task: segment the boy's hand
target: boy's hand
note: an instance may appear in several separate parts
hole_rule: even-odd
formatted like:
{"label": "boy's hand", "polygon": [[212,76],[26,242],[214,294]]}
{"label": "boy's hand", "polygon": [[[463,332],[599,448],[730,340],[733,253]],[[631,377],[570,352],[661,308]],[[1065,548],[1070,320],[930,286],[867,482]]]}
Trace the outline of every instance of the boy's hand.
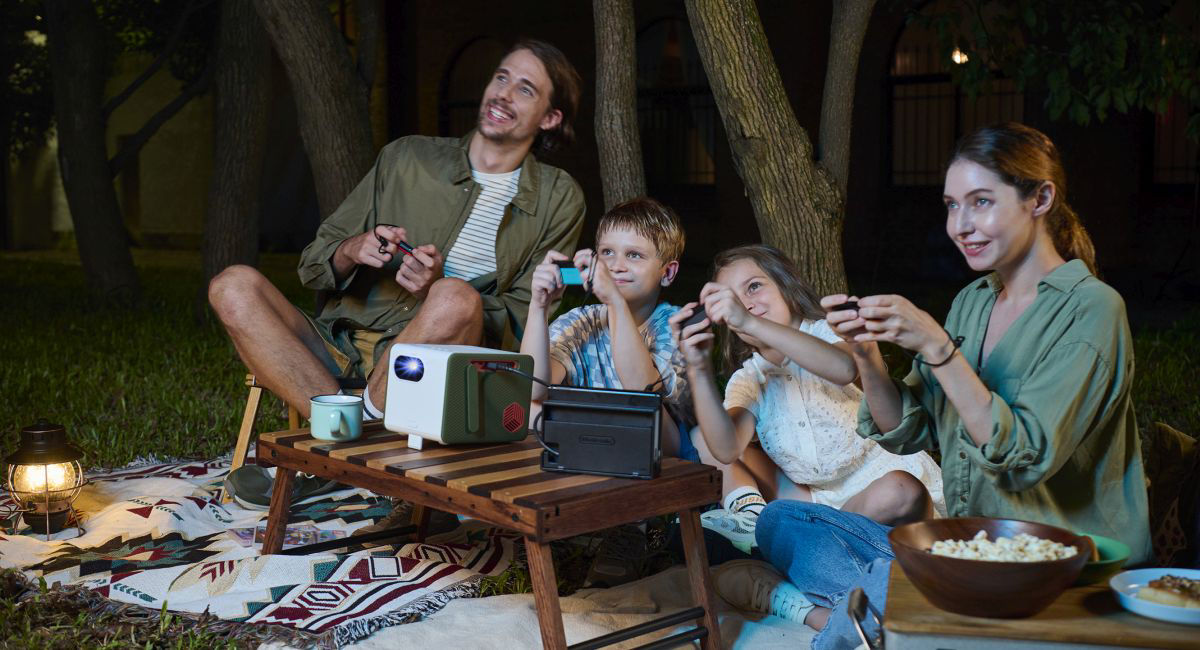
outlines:
{"label": "boy's hand", "polygon": [[699,307],[699,303],[693,302],[687,304],[671,317],[668,321],[673,340],[683,354],[688,366],[705,369],[710,365],[710,356],[715,337],[709,328],[710,324],[707,319],[698,323],[682,328],[682,323],[692,316]]}
{"label": "boy's hand", "polygon": [[432,244],[426,244],[413,248],[412,254],[405,257],[395,277],[397,283],[422,301],[426,298],[429,288],[435,281],[444,277],[443,269],[444,261],[442,256]]}
{"label": "boy's hand", "polygon": [[584,288],[591,291],[602,303],[608,305],[621,304],[624,299],[611,275],[605,262],[595,255],[591,249],[583,249],[575,253],[574,262],[584,279]]}
{"label": "boy's hand", "polygon": [[545,310],[552,303],[561,297],[566,287],[562,284],[559,268],[554,262],[570,259],[565,255],[554,250],[550,250],[539,265],[535,268],[531,283],[531,296],[530,307]]}
{"label": "boy's hand", "polygon": [[741,301],[729,287],[715,282],[707,282],[700,292],[700,299],[704,306],[710,321],[714,324],[724,324],[736,333],[742,333],[754,316],[747,311]]}

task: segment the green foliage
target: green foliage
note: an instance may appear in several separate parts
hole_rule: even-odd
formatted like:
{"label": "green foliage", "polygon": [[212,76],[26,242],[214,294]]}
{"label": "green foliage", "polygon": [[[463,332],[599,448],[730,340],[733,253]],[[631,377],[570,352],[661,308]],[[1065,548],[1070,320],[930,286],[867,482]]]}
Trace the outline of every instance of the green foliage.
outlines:
{"label": "green foliage", "polygon": [[0,129],[8,130],[9,155],[16,155],[28,147],[43,144],[52,124],[53,110],[49,70],[49,53],[45,44],[44,23],[40,14],[42,10],[41,3],[34,0],[7,0],[0,12],[0,74],[4,82],[0,85]]}
{"label": "green foliage", "polygon": [[913,21],[936,30],[945,57],[956,48],[968,55],[965,63],[953,66],[952,77],[973,97],[997,74],[1014,79],[1021,91],[1044,90],[1046,106],[1052,119],[1066,118],[1080,125],[1105,120],[1112,110],[1122,114],[1142,109],[1164,114],[1175,97],[1193,108],[1188,124],[1189,137],[1200,138],[1200,41],[1197,30],[1200,25],[1200,3],[1195,0],[1169,0],[1162,2],[1129,2],[1125,0],[1013,0],[1002,2],[983,0],[961,0],[936,5],[934,10],[910,14]]}

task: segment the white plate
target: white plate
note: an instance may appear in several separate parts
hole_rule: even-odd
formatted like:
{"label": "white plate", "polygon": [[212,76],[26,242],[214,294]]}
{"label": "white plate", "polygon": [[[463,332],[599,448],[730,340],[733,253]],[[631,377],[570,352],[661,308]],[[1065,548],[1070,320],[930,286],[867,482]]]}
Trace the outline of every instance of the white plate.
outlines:
{"label": "white plate", "polygon": [[1176,568],[1151,568],[1124,571],[1112,577],[1109,582],[1111,588],[1115,593],[1120,604],[1126,609],[1139,615],[1170,622],[1196,625],[1200,625],[1200,609],[1187,608],[1150,602],[1136,597],[1137,592],[1150,581],[1168,574],[1191,579],[1200,579],[1200,570]]}

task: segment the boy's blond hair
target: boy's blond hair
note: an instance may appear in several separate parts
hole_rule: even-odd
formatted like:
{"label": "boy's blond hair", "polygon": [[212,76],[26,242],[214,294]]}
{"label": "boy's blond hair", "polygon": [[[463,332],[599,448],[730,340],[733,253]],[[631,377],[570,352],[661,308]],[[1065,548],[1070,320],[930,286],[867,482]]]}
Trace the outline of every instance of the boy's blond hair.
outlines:
{"label": "boy's blond hair", "polygon": [[602,216],[597,226],[596,237],[597,243],[604,233],[617,228],[629,229],[648,239],[655,245],[657,254],[662,262],[667,263],[679,260],[684,249],[685,237],[680,220],[672,209],[654,199],[647,197],[639,197],[620,203],[612,208]]}

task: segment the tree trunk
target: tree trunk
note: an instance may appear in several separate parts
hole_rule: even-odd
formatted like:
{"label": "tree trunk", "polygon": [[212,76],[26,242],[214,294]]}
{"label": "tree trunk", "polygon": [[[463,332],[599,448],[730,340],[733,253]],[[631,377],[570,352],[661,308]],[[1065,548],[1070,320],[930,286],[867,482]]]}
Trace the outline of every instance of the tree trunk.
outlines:
{"label": "tree trunk", "polygon": [[636,106],[636,77],[634,12],[631,0],[593,0],[596,47],[596,99],[595,131],[598,146],[605,211],[623,201],[646,194],[646,188]]}
{"label": "tree trunk", "polygon": [[93,5],[85,0],[48,0],[45,4],[52,71],[60,169],[72,218],[83,270],[93,291],[106,300],[123,303],[136,299],[141,292],[109,168],[105,140],[105,125],[102,115],[103,90],[107,74],[104,38]]}
{"label": "tree trunk", "polygon": [[861,49],[875,0],[840,0],[833,3],[830,42],[822,104],[818,145],[821,163],[834,177],[841,195],[845,196],[848,180],[852,117],[857,71]]}
{"label": "tree trunk", "polygon": [[235,264],[256,265],[258,260],[260,182],[262,177],[265,148],[270,82],[270,43],[253,6],[243,2],[224,2],[220,8],[221,13],[216,45],[215,96],[214,170],[208,194],[202,249],[203,268],[206,282],[226,267]]}
{"label": "tree trunk", "polygon": [[806,132],[799,125],[789,104],[753,0],[685,0],[695,40],[732,148],[735,166],[745,186],[764,241],[781,249],[794,260],[808,282],[820,295],[843,290],[846,286],[841,247],[842,202],[830,174],[814,163],[812,145]]}
{"label": "tree trunk", "polygon": [[319,207],[323,216],[330,215],[363,177],[373,163],[374,153],[368,107],[368,90],[361,81],[355,65],[324,3],[317,0],[255,0],[256,9],[286,70],[297,106],[301,136],[312,167]]}

